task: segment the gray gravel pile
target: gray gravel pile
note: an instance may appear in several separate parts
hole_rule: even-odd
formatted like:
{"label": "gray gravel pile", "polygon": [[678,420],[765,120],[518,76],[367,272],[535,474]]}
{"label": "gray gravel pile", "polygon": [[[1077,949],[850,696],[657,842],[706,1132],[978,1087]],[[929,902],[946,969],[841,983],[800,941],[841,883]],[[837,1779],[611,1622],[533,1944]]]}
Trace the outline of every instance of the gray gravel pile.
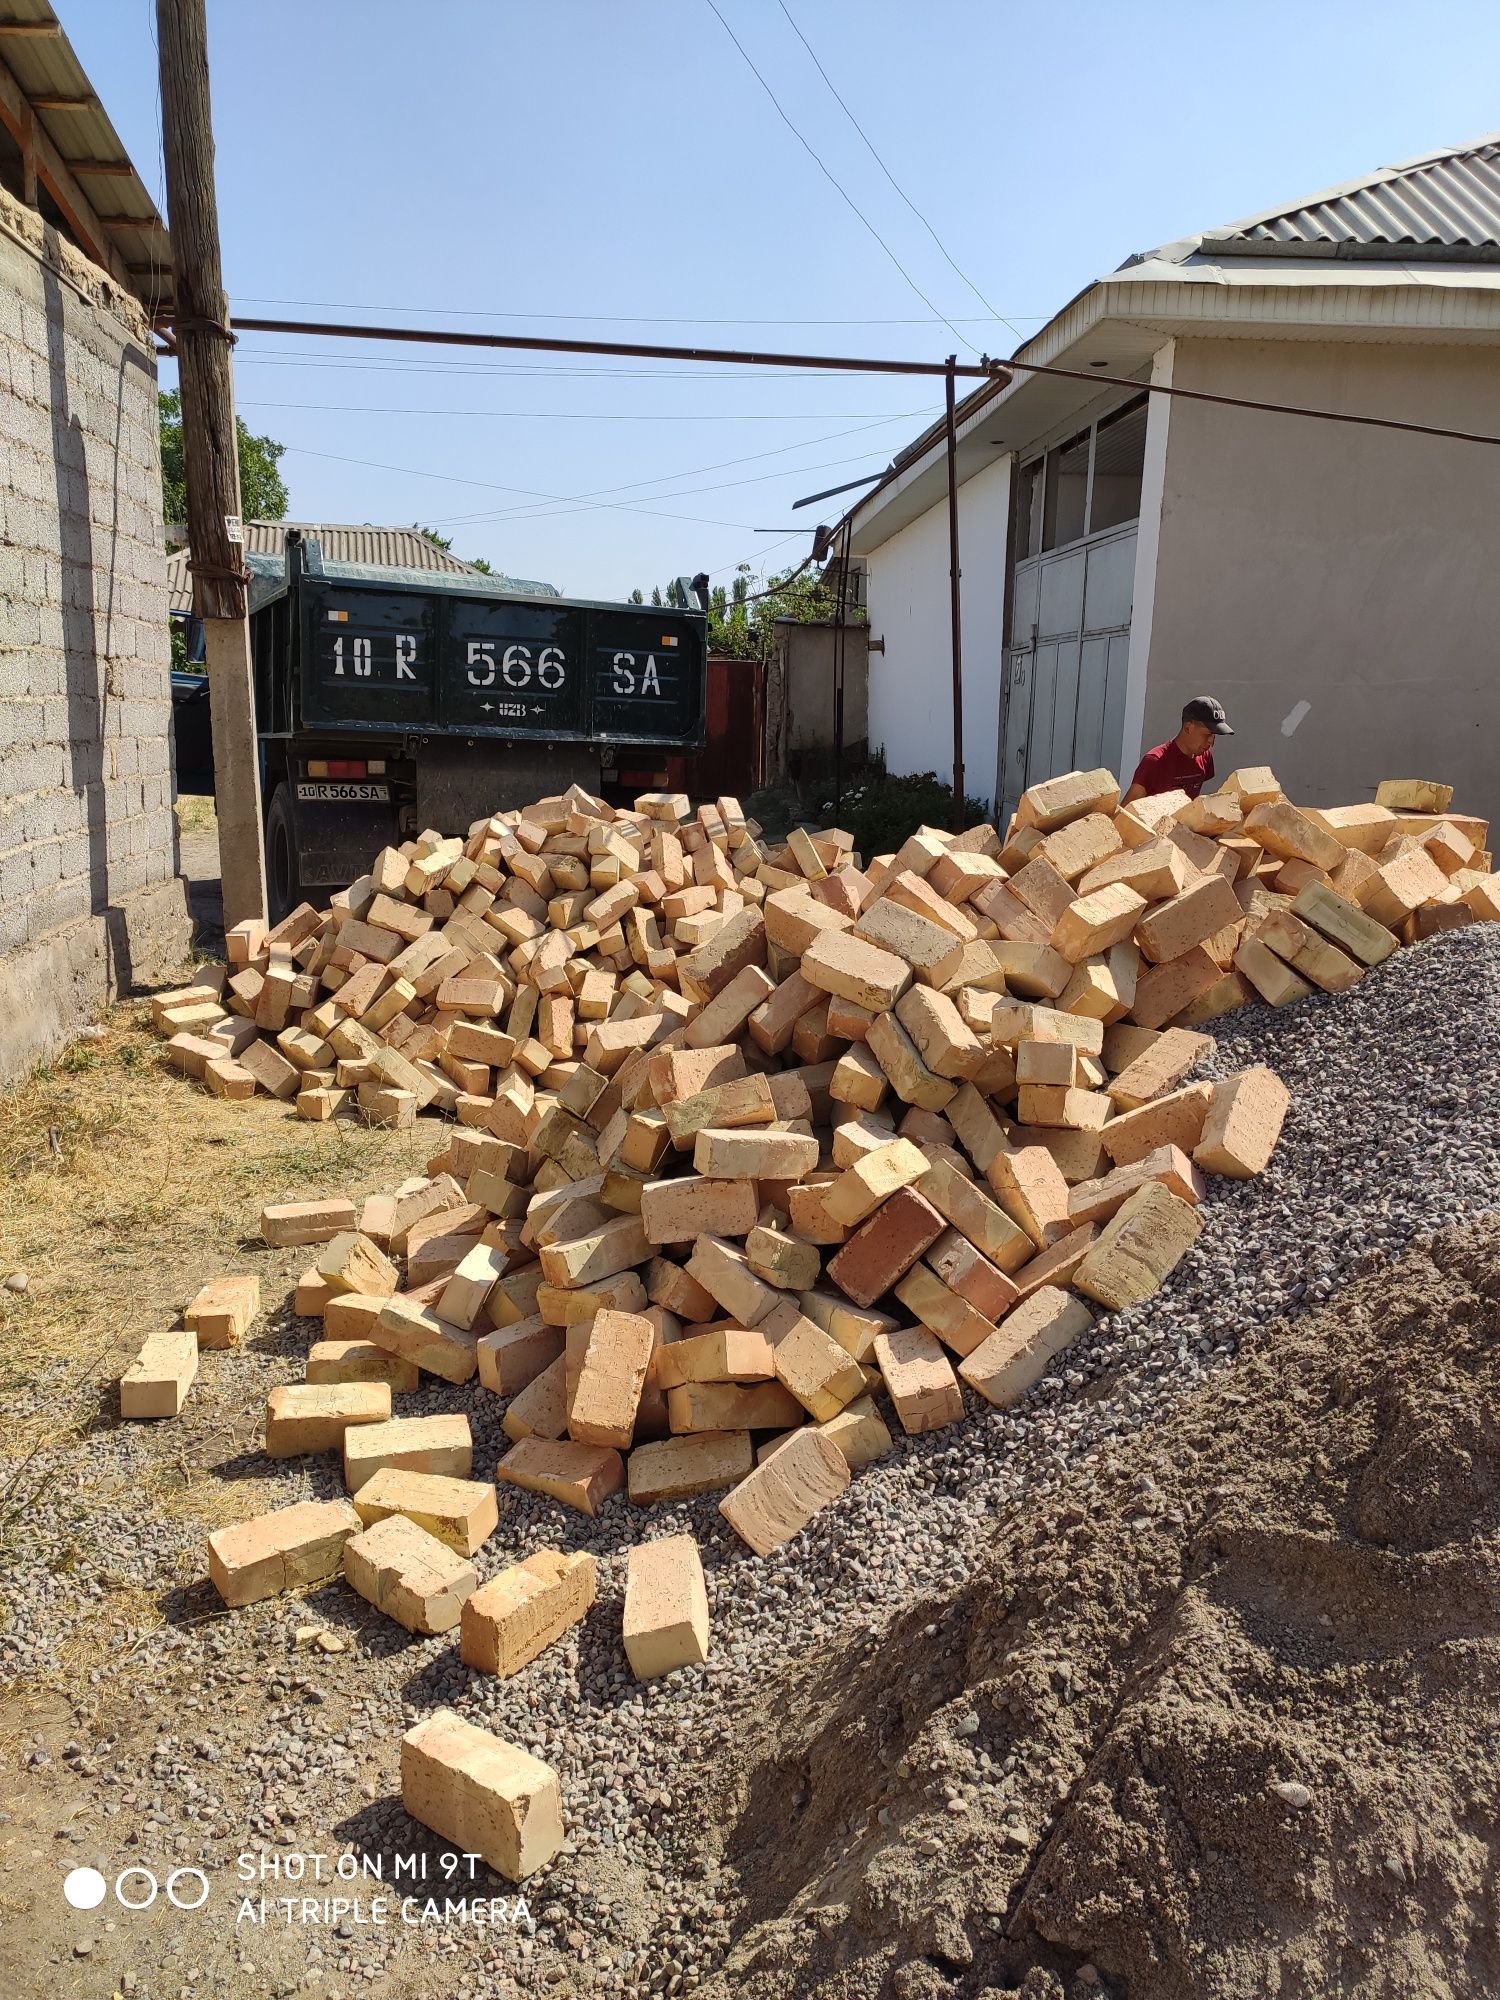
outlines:
{"label": "gray gravel pile", "polygon": [[[437,1847],[368,1776],[368,1752],[442,1702],[538,1753],[559,1768],[571,1837],[561,1860],[527,1887],[536,1935],[497,1935],[416,1932],[451,1994],[555,1990],[632,1995],[687,1991],[715,1967],[730,1933],[729,1887],[712,1873],[694,1810],[694,1767],[718,1754],[754,1755],[733,1737],[734,1706],[824,1639],[866,1629],[877,1673],[879,1636],[893,1612],[963,1581],[1001,1507],[1079,1476],[1080,1463],[1230,1361],[1245,1334],[1403,1251],[1414,1237],[1494,1208],[1500,1179],[1500,927],[1481,924],[1400,953],[1345,997],[1318,996],[1280,1014],[1258,1006],[1223,1021],[1209,1076],[1264,1061],[1292,1087],[1292,1108],[1270,1170],[1251,1184],[1209,1180],[1202,1239],[1148,1305],[1103,1318],[1019,1408],[1002,1412],[968,1395],[967,1424],[898,1445],[788,1546],[759,1560],[726,1528],[712,1496],[639,1514],[615,1500],[597,1523],[515,1489],[502,1489],[501,1529],[477,1560],[485,1576],[541,1545],[591,1549],[601,1561],[599,1604],[581,1627],[508,1682],[469,1672],[449,1638],[412,1640],[341,1586],[220,1616],[205,1585],[181,1600],[190,1618],[143,1639],[136,1658],[156,1672],[185,1668],[201,1708],[186,1716],[174,1701],[152,1763],[102,1763],[105,1810],[170,1833],[214,1866],[254,1841],[391,1853]],[[132,1470],[158,1437],[120,1429],[63,1449],[33,1526],[39,1541],[12,1565],[0,1662],[9,1667],[52,1658],[87,1592],[121,1566],[168,1589],[202,1574],[201,1531],[132,1498]],[[651,1535],[691,1530],[704,1552],[713,1618],[712,1663],[643,1686],[630,1677],[618,1640],[625,1554],[644,1526]],[[237,1420],[272,1381],[295,1375],[309,1329],[290,1323],[267,1353],[204,1357],[214,1405]],[[321,1992],[358,1990],[400,1945],[387,1933],[320,1939]],[[409,1402],[412,1413],[465,1407],[474,1426],[476,1475],[506,1448],[495,1398],[437,1384]],[[245,1461],[241,1469],[277,1481],[272,1505],[343,1490],[334,1463]],[[114,1527],[68,1505],[84,1457],[92,1490],[105,1475],[120,1497]],[[324,1652],[295,1634],[314,1623],[348,1639],[348,1652]],[[49,1574],[47,1550],[74,1544],[78,1567],[62,1581]]]}

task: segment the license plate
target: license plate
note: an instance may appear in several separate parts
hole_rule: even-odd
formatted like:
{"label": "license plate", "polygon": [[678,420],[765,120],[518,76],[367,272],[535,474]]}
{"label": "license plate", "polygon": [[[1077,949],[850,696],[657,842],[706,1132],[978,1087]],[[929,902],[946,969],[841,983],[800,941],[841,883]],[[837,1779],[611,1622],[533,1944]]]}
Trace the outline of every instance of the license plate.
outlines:
{"label": "license plate", "polygon": [[386,784],[375,782],[341,781],[298,781],[295,793],[300,800],[324,802],[370,801],[387,802],[391,794]]}

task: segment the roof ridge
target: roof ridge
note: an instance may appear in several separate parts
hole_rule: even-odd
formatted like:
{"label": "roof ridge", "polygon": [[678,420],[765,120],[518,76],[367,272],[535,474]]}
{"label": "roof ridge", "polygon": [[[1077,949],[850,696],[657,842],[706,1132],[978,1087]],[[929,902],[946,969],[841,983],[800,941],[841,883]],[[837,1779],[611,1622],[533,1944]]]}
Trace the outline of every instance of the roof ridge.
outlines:
{"label": "roof ridge", "polygon": [[1430,169],[1463,161],[1500,156],[1500,130],[1482,135],[1462,145],[1439,148],[1388,166],[1383,166],[1300,197],[1275,204],[1237,220],[1202,232],[1196,241],[1221,244],[1291,218],[1369,194],[1408,177],[1418,178]]}

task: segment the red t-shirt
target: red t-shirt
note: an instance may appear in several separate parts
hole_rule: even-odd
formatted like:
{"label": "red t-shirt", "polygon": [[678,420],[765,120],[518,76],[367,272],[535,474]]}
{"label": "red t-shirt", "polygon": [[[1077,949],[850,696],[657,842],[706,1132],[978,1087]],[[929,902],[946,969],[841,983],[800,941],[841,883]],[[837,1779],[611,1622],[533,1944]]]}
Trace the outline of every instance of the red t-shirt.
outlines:
{"label": "red t-shirt", "polygon": [[1181,751],[1172,739],[1153,748],[1144,755],[1134,774],[1131,787],[1140,785],[1148,796],[1179,790],[1185,791],[1189,797],[1196,798],[1205,783],[1216,775],[1211,749],[1192,757]]}

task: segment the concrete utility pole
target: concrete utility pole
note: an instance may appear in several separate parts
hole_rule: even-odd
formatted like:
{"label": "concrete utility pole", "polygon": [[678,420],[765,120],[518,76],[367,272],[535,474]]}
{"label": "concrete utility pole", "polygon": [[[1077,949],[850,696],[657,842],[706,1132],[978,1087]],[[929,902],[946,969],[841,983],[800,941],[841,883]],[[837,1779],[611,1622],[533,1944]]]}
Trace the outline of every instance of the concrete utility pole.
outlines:
{"label": "concrete utility pole", "polygon": [[258,754],[239,493],[239,473],[227,298],[223,288],[210,105],[205,0],[156,0],[165,169],[175,291],[174,325],[179,369],[190,554],[195,613],[203,620],[209,683],[224,921],[227,926],[267,914]]}

